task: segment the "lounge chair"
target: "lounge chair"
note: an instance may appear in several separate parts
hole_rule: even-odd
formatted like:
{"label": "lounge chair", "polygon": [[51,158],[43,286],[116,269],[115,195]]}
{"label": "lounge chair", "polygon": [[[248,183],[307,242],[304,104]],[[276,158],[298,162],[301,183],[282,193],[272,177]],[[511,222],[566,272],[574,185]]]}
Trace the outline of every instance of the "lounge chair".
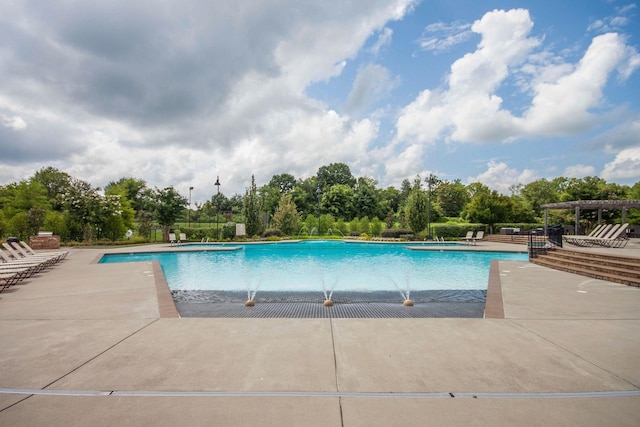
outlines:
{"label": "lounge chair", "polygon": [[483,240],[484,236],[484,231],[482,230],[480,230],[476,232],[476,236],[472,238],[472,244],[475,245],[476,245],[477,241]]}
{"label": "lounge chair", "polygon": [[471,230],[472,231],[468,231],[465,237],[461,238],[468,244],[472,244],[471,243],[473,239],[473,231]]}
{"label": "lounge chair", "polygon": [[182,244],[182,243],[187,241],[186,234],[184,233],[180,233],[180,237],[178,243],[181,244]]}
{"label": "lounge chair", "polygon": [[177,245],[177,240],[175,234],[176,233],[169,233],[169,236],[170,246],[174,246]]}
{"label": "lounge chair", "polygon": [[614,248],[626,246],[627,240],[626,236],[622,234],[626,232],[629,223],[619,224],[603,228],[603,230],[594,237],[590,236],[567,236],[563,236],[564,240],[572,245],[584,247],[591,247],[598,246]]}
{"label": "lounge chair", "polygon": [[24,256],[13,248],[10,244],[6,243],[1,244],[11,255],[16,261],[29,261],[37,263],[43,263],[49,266],[59,261],[59,256],[39,255],[34,255]]}
{"label": "lounge chair", "polygon": [[31,248],[27,243],[23,241],[20,241],[16,244],[21,246],[28,254],[33,255],[55,255],[59,256],[60,259],[64,259],[68,255],[68,251],[65,250],[55,251],[38,252]]}

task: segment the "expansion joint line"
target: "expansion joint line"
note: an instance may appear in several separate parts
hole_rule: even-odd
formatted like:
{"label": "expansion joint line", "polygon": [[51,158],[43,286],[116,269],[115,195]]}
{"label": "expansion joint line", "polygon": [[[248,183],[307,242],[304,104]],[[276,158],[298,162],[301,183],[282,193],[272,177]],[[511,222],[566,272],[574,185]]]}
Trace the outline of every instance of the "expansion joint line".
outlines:
{"label": "expansion joint line", "polygon": [[535,331],[530,329],[523,325],[518,323],[516,319],[507,319],[512,323],[528,332],[533,334],[553,345],[558,347],[580,359],[617,378],[622,381],[623,381],[637,389],[640,388],[640,385],[635,384],[611,371],[595,362],[575,352],[558,342],[556,342],[542,335]]}
{"label": "expansion joint line", "polygon": [[337,355],[336,348],[334,331],[333,326],[333,317],[329,317],[332,346],[334,365],[335,379],[336,393],[338,393],[338,398],[340,415],[341,425],[344,426],[344,421],[342,407],[342,396],[340,395],[340,391],[338,371]]}

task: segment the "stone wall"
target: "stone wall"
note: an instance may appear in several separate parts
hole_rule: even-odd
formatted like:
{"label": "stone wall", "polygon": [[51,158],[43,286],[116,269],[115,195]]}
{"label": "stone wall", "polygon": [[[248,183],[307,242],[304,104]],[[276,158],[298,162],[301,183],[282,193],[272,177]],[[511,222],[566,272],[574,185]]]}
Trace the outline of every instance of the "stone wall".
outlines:
{"label": "stone wall", "polygon": [[34,250],[55,249],[60,249],[60,236],[54,235],[50,235],[48,236],[31,236],[29,239],[29,244]]}

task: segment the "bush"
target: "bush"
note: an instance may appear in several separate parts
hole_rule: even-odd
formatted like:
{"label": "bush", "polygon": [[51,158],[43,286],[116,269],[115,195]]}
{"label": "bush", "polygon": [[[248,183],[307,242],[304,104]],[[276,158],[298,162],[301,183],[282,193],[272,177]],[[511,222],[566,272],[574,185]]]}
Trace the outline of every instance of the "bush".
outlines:
{"label": "bush", "polygon": [[267,236],[266,241],[280,241],[281,239],[281,238],[275,235],[272,235],[268,237]]}
{"label": "bush", "polygon": [[264,236],[265,238],[274,237],[272,236],[280,237],[282,234],[281,230],[277,228],[269,228],[264,231]]}
{"label": "bush", "polygon": [[412,230],[404,228],[390,228],[383,230],[381,233],[381,237],[386,238],[401,238],[402,236],[406,236],[408,235],[413,236],[413,234]]}
{"label": "bush", "polygon": [[432,227],[434,236],[440,237],[444,237],[446,239],[457,239],[465,236],[469,230],[475,233],[480,230],[487,232],[486,225],[482,224],[434,224]]}

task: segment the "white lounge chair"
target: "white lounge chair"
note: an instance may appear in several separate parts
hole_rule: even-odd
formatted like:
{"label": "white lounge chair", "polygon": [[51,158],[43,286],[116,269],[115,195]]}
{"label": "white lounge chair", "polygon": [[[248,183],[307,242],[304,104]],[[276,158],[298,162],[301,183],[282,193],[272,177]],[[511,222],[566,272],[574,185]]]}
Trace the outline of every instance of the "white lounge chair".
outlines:
{"label": "white lounge chair", "polygon": [[484,236],[484,231],[482,230],[480,230],[476,232],[476,236],[472,238],[472,244],[475,245],[476,245],[477,241],[483,240]]}
{"label": "white lounge chair", "polygon": [[178,244],[181,244],[187,241],[187,238],[185,233],[180,233],[180,237],[178,241]]}
{"label": "white lounge chair", "polygon": [[471,243],[473,239],[473,230],[469,231],[468,231],[465,237],[462,238],[468,245],[471,244]]}
{"label": "white lounge chair", "polygon": [[175,234],[176,233],[169,233],[169,236],[170,246],[174,246],[177,245],[177,240]]}

